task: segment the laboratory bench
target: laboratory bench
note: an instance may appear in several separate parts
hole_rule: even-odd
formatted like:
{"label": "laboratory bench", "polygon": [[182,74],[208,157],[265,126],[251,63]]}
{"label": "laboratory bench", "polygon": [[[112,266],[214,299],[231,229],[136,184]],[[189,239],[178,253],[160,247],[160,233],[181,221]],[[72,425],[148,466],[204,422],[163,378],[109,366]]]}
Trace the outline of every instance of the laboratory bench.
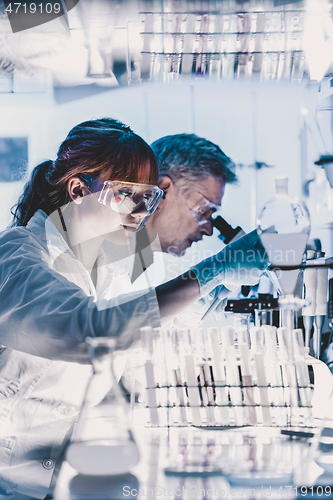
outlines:
{"label": "laboratory bench", "polygon": [[204,427],[186,426],[154,427],[136,423],[132,426],[140,454],[140,461],[128,474],[116,476],[97,476],[81,475],[65,460],[61,466],[54,493],[54,499],[59,500],[140,499],[183,500],[187,498],[191,500],[211,500],[227,498],[245,498],[254,500],[265,498],[287,499],[298,498],[333,498],[333,464],[328,473],[315,462],[317,443],[333,385],[331,375],[327,367],[319,361],[312,359],[311,363],[315,374],[315,387],[312,400],[314,420],[312,428],[301,428],[297,433],[293,427],[285,429],[275,426],[252,425],[241,427]]}
{"label": "laboratory bench", "polygon": [[333,470],[331,475],[323,474],[323,469],[316,464],[312,456],[312,443],[315,438],[299,437],[291,437],[281,434],[281,429],[249,427],[235,430],[207,430],[191,428],[141,429],[137,433],[144,441],[140,447],[141,461],[130,473],[120,476],[95,476],[81,475],[65,461],[61,467],[54,495],[55,500],[141,499],[152,498],[172,500],[188,498],[192,500],[220,499],[229,497],[258,499],[267,497],[283,499],[288,498],[317,498],[315,489],[318,485],[318,497],[333,498]]}

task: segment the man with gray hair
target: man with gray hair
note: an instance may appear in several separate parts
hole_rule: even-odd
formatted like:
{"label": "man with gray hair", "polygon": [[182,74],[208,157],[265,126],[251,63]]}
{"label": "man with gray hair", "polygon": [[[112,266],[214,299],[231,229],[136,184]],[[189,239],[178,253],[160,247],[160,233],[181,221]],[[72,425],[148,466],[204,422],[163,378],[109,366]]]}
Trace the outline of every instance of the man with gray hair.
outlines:
{"label": "man with gray hair", "polygon": [[181,257],[193,243],[213,234],[213,227],[211,217],[214,212],[220,208],[226,184],[236,182],[237,178],[234,169],[235,165],[229,157],[224,154],[220,147],[210,141],[193,134],[180,134],[165,136],[153,142],[151,146],[158,159],[160,177],[158,185],[163,191],[163,197],[156,212],[146,220],[146,229],[138,233],[137,253],[132,278],[133,282],[152,262],[152,255],[149,251],[149,242],[152,250],[158,250],[154,245],[155,238],[157,233],[160,246],[159,250]]}
{"label": "man with gray hair", "polygon": [[182,255],[189,246],[203,237],[212,235],[213,230],[211,215],[220,207],[226,183],[235,182],[237,178],[234,172],[234,163],[222,151],[216,144],[192,134],[178,134],[164,137],[152,143],[152,148],[157,156],[160,174],[159,187],[164,191],[164,196],[157,211],[147,222],[147,227],[153,227],[158,233],[162,251]]}

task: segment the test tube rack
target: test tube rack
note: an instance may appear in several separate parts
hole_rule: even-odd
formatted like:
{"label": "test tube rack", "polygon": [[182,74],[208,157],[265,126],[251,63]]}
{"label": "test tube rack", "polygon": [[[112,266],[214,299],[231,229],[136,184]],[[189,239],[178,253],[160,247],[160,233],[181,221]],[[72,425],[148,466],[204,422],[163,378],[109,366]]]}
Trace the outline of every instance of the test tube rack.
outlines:
{"label": "test tube rack", "polygon": [[[192,426],[208,428],[234,428],[246,426],[295,427],[312,427],[313,421],[311,400],[314,386],[310,382],[308,365],[310,361],[299,347],[297,339],[301,340],[301,330],[289,331],[285,328],[277,329],[271,325],[238,332],[232,327],[224,327],[220,333],[216,327],[198,331],[183,330],[161,332],[161,336],[154,341],[154,345],[149,354],[143,353],[145,378],[145,390],[141,402],[141,412],[133,411],[134,421],[137,415],[141,415],[141,422],[149,426],[165,427]],[[193,345],[188,341],[184,343],[184,337],[197,340]],[[235,342],[235,335],[239,335]],[[223,341],[218,340],[222,336]]]}
{"label": "test tube rack", "polygon": [[179,4],[177,10],[172,2],[164,1],[162,10],[154,10],[151,3],[146,4],[148,8],[141,10],[142,22],[141,35],[143,40],[142,55],[141,78],[155,81],[171,79],[193,74],[213,79],[224,80],[246,77],[258,77],[262,80],[302,79],[305,68],[305,58],[303,44],[305,13],[304,8],[277,6],[272,1],[266,2],[265,7],[260,9],[257,2],[250,0],[245,8],[230,8],[227,2],[212,2],[212,6],[207,2],[206,8],[199,8],[194,4],[183,10]]}

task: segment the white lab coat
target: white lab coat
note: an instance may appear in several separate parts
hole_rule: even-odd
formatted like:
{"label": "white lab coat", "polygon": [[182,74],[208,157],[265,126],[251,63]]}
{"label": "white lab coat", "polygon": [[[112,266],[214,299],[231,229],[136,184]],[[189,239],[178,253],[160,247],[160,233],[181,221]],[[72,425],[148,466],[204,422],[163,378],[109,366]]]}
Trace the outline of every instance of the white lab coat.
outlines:
{"label": "white lab coat", "polygon": [[87,271],[72,252],[59,232],[46,214],[39,210],[33,217],[27,226],[9,229],[0,234],[0,344],[5,347],[0,348],[0,498],[21,498],[20,494],[42,499],[47,494],[56,462],[81,406],[86,385],[91,373],[91,369],[84,340],[87,336],[110,336],[118,338],[118,348],[127,348],[140,327],[148,325],[155,327],[159,326],[159,310],[154,290],[122,295],[126,290],[126,280],[119,268],[107,262],[107,256],[101,255],[98,262],[98,285],[96,291]]}

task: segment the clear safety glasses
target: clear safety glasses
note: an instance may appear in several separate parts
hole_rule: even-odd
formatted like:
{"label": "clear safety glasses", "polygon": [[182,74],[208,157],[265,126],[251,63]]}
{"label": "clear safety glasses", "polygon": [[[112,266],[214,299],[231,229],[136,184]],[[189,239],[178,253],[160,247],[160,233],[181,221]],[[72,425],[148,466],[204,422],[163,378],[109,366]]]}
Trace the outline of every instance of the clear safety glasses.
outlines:
{"label": "clear safety glasses", "polygon": [[81,175],[88,189],[91,193],[97,197],[99,203],[111,207],[111,209],[119,213],[126,214],[133,214],[146,211],[149,216],[155,211],[163,195],[163,191],[158,186],[137,183],[118,181],[104,181],[88,175]]}
{"label": "clear safety glasses", "polygon": [[196,191],[184,191],[181,195],[183,198],[194,218],[199,226],[211,222],[211,217],[213,213],[221,207],[217,205],[206,199],[203,195]]}

